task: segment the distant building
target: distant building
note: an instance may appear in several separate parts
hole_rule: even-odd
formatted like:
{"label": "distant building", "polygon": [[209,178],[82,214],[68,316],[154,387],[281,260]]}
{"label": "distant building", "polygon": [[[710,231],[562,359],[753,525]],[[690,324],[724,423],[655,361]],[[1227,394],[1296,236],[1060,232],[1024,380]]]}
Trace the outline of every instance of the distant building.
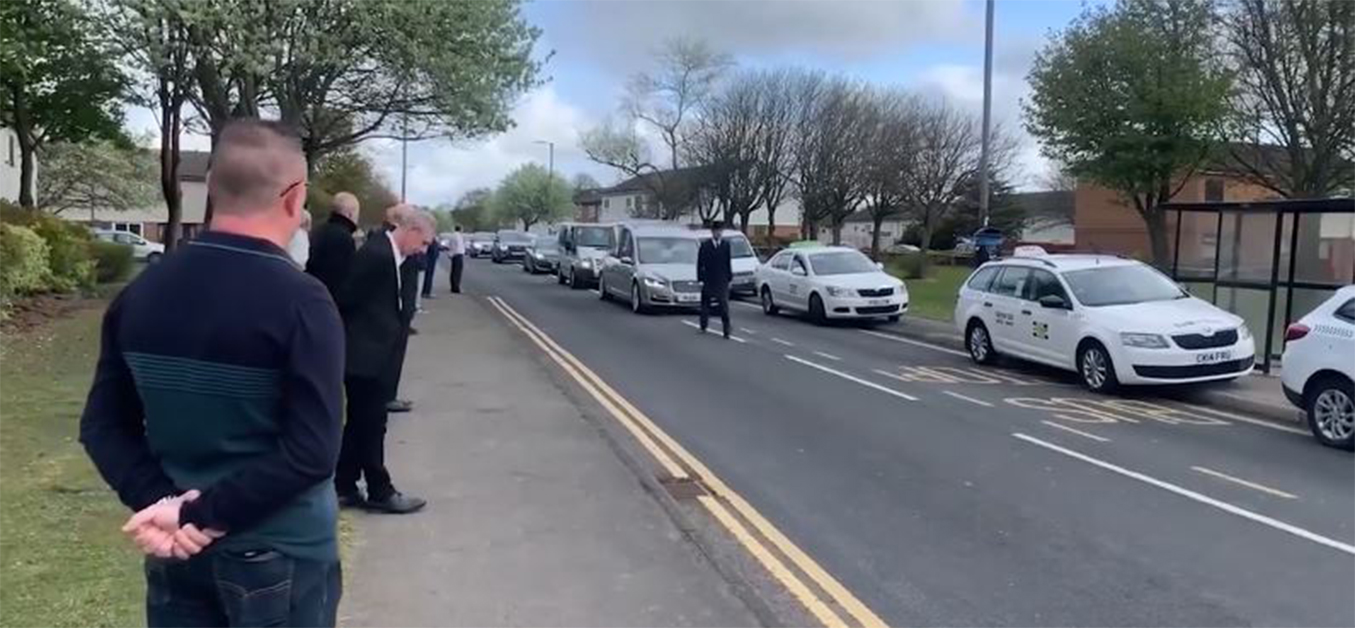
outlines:
{"label": "distant building", "polygon": [[1074,191],[1041,191],[1010,194],[1009,200],[1014,206],[1020,209],[1025,219],[1025,225],[1016,240],[1023,243],[1058,246],[1073,246],[1077,240],[1074,226],[1075,196]]}
{"label": "distant building", "polygon": [[[17,133],[12,129],[5,127],[0,127],[0,199],[14,203],[18,203],[21,185],[21,152]],[[37,159],[35,155],[34,160],[34,188],[36,188],[37,168]]]}
{"label": "distant building", "polygon": [[[658,205],[654,190],[695,190],[703,168],[690,167],[632,177],[610,187],[587,191],[576,196],[579,219],[586,222],[617,222],[656,214]],[[792,238],[798,235],[800,226],[800,206],[794,199],[785,199],[775,211],[775,236],[785,238]],[[768,231],[767,210],[761,207],[749,215],[749,236],[765,237]],[[700,222],[694,204],[688,199],[675,221],[690,224]],[[691,198],[695,195],[677,192],[674,196]]]}
{"label": "distant building", "polygon": [[[163,243],[168,227],[168,211],[163,200],[158,199],[147,207],[122,211],[108,208],[88,210],[68,210],[58,215],[62,218],[74,222],[86,224],[92,228],[107,229],[135,233],[149,240]],[[207,192],[206,177],[210,153],[203,151],[181,151],[180,158],[179,178],[182,196],[181,237],[192,238],[201,230],[205,221]]]}

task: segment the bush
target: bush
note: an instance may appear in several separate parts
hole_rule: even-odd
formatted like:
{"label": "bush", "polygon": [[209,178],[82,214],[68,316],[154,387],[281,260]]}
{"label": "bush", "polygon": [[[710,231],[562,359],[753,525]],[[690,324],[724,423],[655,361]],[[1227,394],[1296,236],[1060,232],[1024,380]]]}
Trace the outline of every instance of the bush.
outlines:
{"label": "bush", "polygon": [[896,275],[900,275],[907,279],[921,279],[927,277],[928,259],[926,255],[920,252],[895,255],[888,265]]}
{"label": "bush", "polygon": [[134,264],[133,249],[130,245],[95,240],[90,243],[90,252],[93,264],[95,280],[99,283],[109,283],[125,280],[129,275]]}
{"label": "bush", "polygon": [[90,231],[83,225],[67,221],[41,211],[27,210],[8,203],[0,205],[0,220],[9,225],[25,227],[38,235],[45,241],[48,250],[46,282],[43,287],[48,290],[63,292],[94,287],[95,271],[90,249],[92,238]]}
{"label": "bush", "polygon": [[48,268],[48,250],[46,242],[36,232],[26,227],[0,223],[0,304],[7,303],[12,296],[38,293],[46,289],[50,281],[50,272]]}

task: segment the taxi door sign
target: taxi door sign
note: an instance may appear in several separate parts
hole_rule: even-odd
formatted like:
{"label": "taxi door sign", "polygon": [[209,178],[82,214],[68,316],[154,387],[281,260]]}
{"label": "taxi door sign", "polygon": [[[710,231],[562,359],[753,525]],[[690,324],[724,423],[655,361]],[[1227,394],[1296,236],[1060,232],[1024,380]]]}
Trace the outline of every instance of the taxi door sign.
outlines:
{"label": "taxi door sign", "polygon": [[1033,321],[1033,337],[1044,340],[1049,340],[1049,326],[1047,322]]}

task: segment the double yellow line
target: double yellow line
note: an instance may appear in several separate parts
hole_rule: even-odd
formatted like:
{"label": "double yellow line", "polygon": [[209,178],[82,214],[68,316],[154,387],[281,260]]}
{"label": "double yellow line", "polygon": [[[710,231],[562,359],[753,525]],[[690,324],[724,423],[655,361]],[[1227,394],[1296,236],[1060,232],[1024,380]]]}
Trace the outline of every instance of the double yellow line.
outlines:
{"label": "double yellow line", "polygon": [[696,479],[703,483],[709,494],[698,496],[699,503],[736,538],[741,545],[816,618],[830,628],[854,626],[882,627],[887,624],[701,462],[581,362],[500,298],[488,297],[489,302],[513,325],[521,331],[619,422],[656,461],[666,474],[675,479]]}

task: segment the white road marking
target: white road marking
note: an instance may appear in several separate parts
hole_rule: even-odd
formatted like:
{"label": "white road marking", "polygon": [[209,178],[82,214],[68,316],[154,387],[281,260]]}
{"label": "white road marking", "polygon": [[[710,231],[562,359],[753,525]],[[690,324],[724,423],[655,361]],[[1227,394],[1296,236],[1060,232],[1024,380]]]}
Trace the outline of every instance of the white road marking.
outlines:
{"label": "white road marking", "polygon": [[601,294],[600,289],[589,289],[589,292],[595,295],[600,295]]}
{"label": "white road marking", "polygon": [[1044,448],[1164,490],[1213,507],[1226,512],[1321,545],[1355,556],[1355,545],[1342,542],[1246,509],[1119,466],[1021,433],[1013,433],[1014,437]]}
{"label": "white road marking", "polygon": [[[700,329],[700,326],[696,323],[684,320],[682,323],[695,329]],[[746,343],[746,340],[737,336],[730,335],[730,339],[740,343]],[[714,329],[709,328],[705,330],[707,334],[722,335],[722,332],[717,331]]]}
{"label": "white road marking", "polygon": [[740,327],[739,330],[744,333],[750,335],[758,335],[756,331],[748,328]]}
{"label": "white road marking", "polygon": [[1310,432],[1306,430],[1265,420],[1248,417],[1228,412],[1220,411],[1209,408],[1182,402],[1178,402],[1193,411],[1205,413],[1237,421],[1277,430],[1305,436],[1309,436]]}
{"label": "white road marking", "polygon": [[926,342],[909,339],[894,335],[864,329],[858,331],[869,335],[902,343],[909,344],[926,348],[941,352],[968,358],[970,356],[965,352],[941,346]]}
{"label": "white road marking", "polygon": [[1217,471],[1203,467],[1197,466],[1191,466],[1194,471],[1208,475],[1262,492],[1288,499],[1298,499],[1296,495],[1283,491],[1245,480]]}
{"label": "white road marking", "polygon": [[760,310],[762,309],[760,305],[736,300],[731,300],[730,303],[737,304],[749,308]]}
{"label": "white road marking", "polygon": [[912,401],[917,401],[918,398],[857,377],[844,372],[797,357],[788,354],[783,356],[790,360],[848,380],[893,396]]}
{"label": "white road marking", "polygon": [[947,390],[942,390],[943,393],[949,396],[978,405],[986,407],[995,407],[992,403],[967,396],[962,394]]}
{"label": "white road marking", "polygon": [[793,343],[779,338],[773,337],[771,339],[772,342],[783,345],[783,346],[792,347],[797,346]]}
{"label": "white road marking", "polygon": [[1040,420],[1043,424],[1100,442],[1109,442],[1110,439],[1079,430],[1059,423],[1047,420]]}
{"label": "white road marking", "polygon": [[834,355],[819,351],[812,351],[813,354],[820,357],[833,361],[840,361],[843,359]]}

